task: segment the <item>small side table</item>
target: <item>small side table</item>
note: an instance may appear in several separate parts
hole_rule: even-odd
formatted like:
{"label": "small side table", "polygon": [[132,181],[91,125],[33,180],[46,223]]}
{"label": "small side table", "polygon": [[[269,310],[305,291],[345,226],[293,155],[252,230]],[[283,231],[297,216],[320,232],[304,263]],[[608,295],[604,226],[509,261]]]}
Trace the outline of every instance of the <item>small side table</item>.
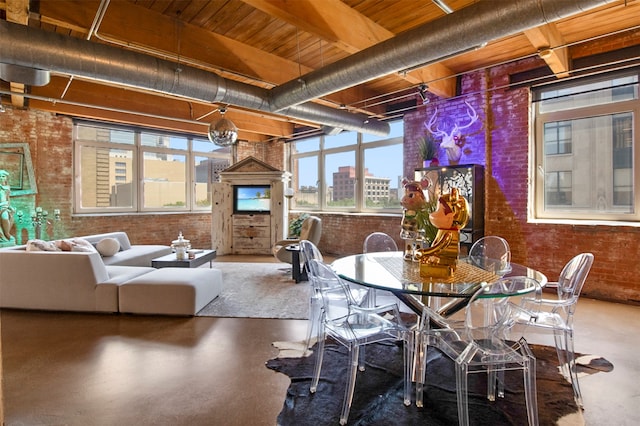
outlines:
{"label": "small side table", "polygon": [[213,259],[215,259],[217,254],[216,250],[204,250],[201,252],[197,253],[193,259],[186,258],[178,260],[175,253],[169,254],[158,258],[152,259],[152,267],[156,268],[173,267],[196,268],[208,262],[211,269]]}
{"label": "small side table", "polygon": [[307,275],[306,268],[302,267],[301,269],[300,258],[300,246],[297,244],[292,244],[285,247],[285,250],[291,253],[292,257],[292,277],[296,283],[303,281],[307,281],[308,279]]}

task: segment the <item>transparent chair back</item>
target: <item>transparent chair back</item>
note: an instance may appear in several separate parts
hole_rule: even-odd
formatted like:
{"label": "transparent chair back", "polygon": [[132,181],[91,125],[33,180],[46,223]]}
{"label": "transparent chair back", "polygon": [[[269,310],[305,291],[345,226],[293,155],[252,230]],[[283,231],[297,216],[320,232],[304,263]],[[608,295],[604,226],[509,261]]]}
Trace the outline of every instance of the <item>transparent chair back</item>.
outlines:
{"label": "transparent chair back", "polygon": [[[397,245],[393,238],[387,234],[382,232],[375,232],[368,235],[365,239],[363,245],[363,253],[374,253],[393,252],[398,251]],[[396,298],[388,292],[380,290],[368,289],[368,294],[365,302],[368,306],[372,307],[379,303],[384,303],[391,298]],[[378,301],[379,296],[382,300]]]}
{"label": "transparent chair back", "polygon": [[301,260],[304,264],[308,274],[310,273],[309,269],[311,265],[309,262],[312,258],[323,262],[323,256],[320,251],[314,243],[308,240],[301,240],[299,244],[302,256]]}
{"label": "transparent chair back", "polygon": [[363,246],[363,253],[384,252],[393,252],[398,251],[398,247],[395,241],[392,237],[385,233],[381,232],[375,232],[370,234],[365,238]]}
{"label": "transparent chair back", "polygon": [[483,269],[494,273],[497,275],[502,276],[511,271],[511,254],[509,244],[504,238],[497,236],[486,236],[476,241],[472,246],[469,252],[469,256],[473,264]]}

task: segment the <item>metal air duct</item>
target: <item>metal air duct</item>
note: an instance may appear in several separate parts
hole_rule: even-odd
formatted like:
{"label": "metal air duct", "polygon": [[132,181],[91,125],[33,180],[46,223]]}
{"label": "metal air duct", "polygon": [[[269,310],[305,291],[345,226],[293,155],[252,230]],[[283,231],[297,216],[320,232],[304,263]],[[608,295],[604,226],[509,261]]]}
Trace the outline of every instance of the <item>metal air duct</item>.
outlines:
{"label": "metal air duct", "polygon": [[[250,109],[271,112],[267,90],[259,87],[226,79],[210,72],[127,50],[0,20],[0,63],[72,75],[165,93],[208,102],[234,105]],[[370,118],[364,114],[348,112],[308,102],[284,109],[281,114],[324,125],[383,136],[389,133],[389,124]]]}
{"label": "metal air duct", "polygon": [[496,2],[492,0],[480,1],[453,13],[408,31],[302,76],[271,89],[271,111],[277,111],[351,87],[396,72],[463,52],[475,46],[554,21],[616,0],[517,0]]}

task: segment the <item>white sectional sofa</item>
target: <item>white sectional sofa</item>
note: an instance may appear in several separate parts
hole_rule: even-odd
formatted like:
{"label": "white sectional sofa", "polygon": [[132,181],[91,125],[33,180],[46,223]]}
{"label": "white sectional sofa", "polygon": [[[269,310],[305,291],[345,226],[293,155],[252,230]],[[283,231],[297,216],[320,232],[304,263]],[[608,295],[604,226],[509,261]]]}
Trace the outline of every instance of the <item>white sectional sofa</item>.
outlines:
{"label": "white sectional sofa", "polygon": [[179,315],[194,315],[219,294],[222,284],[222,275],[219,270],[202,268],[198,269],[172,268],[155,269],[150,267],[151,259],[172,252],[169,246],[132,246],[125,232],[82,237],[91,242],[97,242],[104,238],[117,238],[124,249],[110,257],[103,257],[97,252],[41,251],[27,251],[25,245],[0,249],[0,308],[96,312]]}
{"label": "white sectional sofa", "polygon": [[105,238],[113,238],[119,241],[120,251],[113,256],[103,257],[103,262],[107,265],[134,266],[151,266],[151,259],[163,256],[172,252],[171,246],[165,245],[132,245],[126,232],[112,232],[110,233],[98,234],[80,237],[95,245]]}

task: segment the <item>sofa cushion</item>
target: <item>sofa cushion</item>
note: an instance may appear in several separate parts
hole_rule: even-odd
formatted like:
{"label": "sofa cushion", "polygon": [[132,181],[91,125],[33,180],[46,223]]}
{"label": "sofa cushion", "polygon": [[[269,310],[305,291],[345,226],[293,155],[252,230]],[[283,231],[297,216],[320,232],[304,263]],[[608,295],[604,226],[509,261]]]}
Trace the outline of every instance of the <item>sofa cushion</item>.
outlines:
{"label": "sofa cushion", "polygon": [[130,249],[131,245],[130,241],[126,232],[120,231],[113,232],[86,236],[81,237],[93,244],[97,244],[100,241],[105,238],[114,238],[118,240],[120,244],[120,249],[125,250]]}
{"label": "sofa cushion", "polygon": [[119,286],[119,309],[121,313],[183,315],[192,316],[218,296],[222,287],[222,272],[216,269],[198,268],[191,269],[183,268],[161,268],[137,277],[124,283]]}
{"label": "sofa cushion", "polygon": [[97,243],[95,247],[100,254],[104,257],[110,257],[114,255],[120,251],[120,244],[118,240],[112,237],[104,238]]}
{"label": "sofa cushion", "polygon": [[163,256],[172,252],[172,250],[169,246],[155,245],[135,245],[126,250],[122,250],[109,257],[101,257],[105,265],[136,266],[146,266],[150,267],[152,259]]}
{"label": "sofa cushion", "polygon": [[95,248],[90,242],[85,239],[81,238],[73,238],[71,239],[65,239],[65,241],[71,242],[71,251],[76,252],[96,252]]}

